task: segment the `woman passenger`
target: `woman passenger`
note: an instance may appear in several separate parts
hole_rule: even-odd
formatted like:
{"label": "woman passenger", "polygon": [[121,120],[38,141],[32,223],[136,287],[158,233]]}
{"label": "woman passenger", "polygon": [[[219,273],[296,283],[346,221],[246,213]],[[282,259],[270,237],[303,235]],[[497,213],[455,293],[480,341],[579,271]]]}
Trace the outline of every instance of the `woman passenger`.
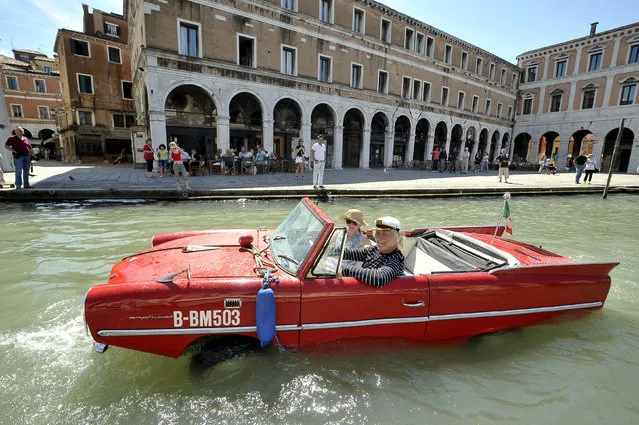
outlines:
{"label": "woman passenger", "polygon": [[345,246],[345,248],[354,249],[373,244],[371,240],[361,232],[361,227],[368,225],[364,220],[364,213],[357,209],[349,209],[340,219],[346,222],[347,228],[347,236]]}

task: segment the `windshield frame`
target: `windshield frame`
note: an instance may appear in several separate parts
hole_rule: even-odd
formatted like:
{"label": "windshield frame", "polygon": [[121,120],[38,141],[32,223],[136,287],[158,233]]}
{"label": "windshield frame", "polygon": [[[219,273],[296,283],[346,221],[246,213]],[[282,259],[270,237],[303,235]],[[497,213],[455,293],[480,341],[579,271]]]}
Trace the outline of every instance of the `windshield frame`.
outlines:
{"label": "windshield frame", "polygon": [[[334,223],[332,219],[308,198],[303,198],[272,233],[269,237],[270,250],[272,259],[279,269],[290,275],[299,277],[307,275],[315,260],[322,250],[334,227]],[[300,218],[310,221],[313,228],[307,228],[303,234],[299,233],[301,229],[286,228]],[[297,246],[289,244],[287,249],[281,244],[292,240]],[[308,247],[303,247],[303,240],[309,241]],[[296,248],[302,248],[299,253],[291,252]]]}

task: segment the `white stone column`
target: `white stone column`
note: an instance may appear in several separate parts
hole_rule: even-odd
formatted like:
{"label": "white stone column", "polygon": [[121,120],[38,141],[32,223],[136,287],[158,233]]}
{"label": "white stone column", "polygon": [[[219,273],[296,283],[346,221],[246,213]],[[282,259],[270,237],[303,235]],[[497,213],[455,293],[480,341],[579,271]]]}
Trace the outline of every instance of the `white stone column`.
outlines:
{"label": "white stone column", "polygon": [[335,125],[334,129],[333,158],[333,169],[342,169],[342,161],[343,139],[343,126],[339,125]]}
{"label": "white stone column", "polygon": [[530,144],[531,143],[532,144],[531,151],[531,158],[527,158],[529,162],[539,162],[539,141],[541,136],[539,135],[534,136],[533,134]]}
{"label": "white stone column", "polygon": [[360,158],[360,162],[359,166],[363,169],[369,169],[370,152],[371,129],[366,127],[363,131],[363,143]]}
{"label": "white stone column", "polygon": [[273,125],[274,121],[269,119],[265,119],[262,123],[263,128],[262,132],[262,136],[263,150],[270,153],[273,151],[273,145],[274,145],[273,141],[274,135],[273,137],[274,132]]}
{"label": "white stone column", "polygon": [[613,105],[609,105],[614,78],[612,77],[606,77],[606,83],[604,93],[604,97],[603,101],[602,108],[606,108],[610,106],[615,106]]}
{"label": "white stone column", "polygon": [[545,56],[544,57],[544,65],[542,77],[542,80],[546,80],[547,78],[548,66],[550,61],[550,57],[547,55]]}
{"label": "white stone column", "polygon": [[413,131],[411,131],[409,137],[407,151],[406,149],[406,154],[404,160],[404,164],[409,164],[413,162],[414,149],[416,133]]}
{"label": "white stone column", "polygon": [[447,134],[444,150],[449,154],[450,152],[450,143],[451,141],[450,134]]}
{"label": "white stone column", "polygon": [[394,143],[394,131],[385,131],[384,158],[384,167],[388,168],[392,166],[393,161]]}
{"label": "white stone column", "polygon": [[592,152],[593,158],[596,162],[596,167],[601,169],[601,164],[603,149],[605,142],[605,135],[597,134],[592,134],[595,138],[593,146],[593,150]]}
{"label": "white stone column", "polygon": [[166,120],[165,116],[164,111],[149,111],[150,136],[152,139],[154,148],[157,149],[158,146],[163,143],[168,146],[168,142],[166,130]]}
{"label": "white stone column", "polygon": [[427,138],[426,149],[425,156],[425,160],[432,160],[432,153],[434,146],[434,135],[428,135]]}
{"label": "white stone column", "polygon": [[479,146],[479,142],[478,140],[474,140],[473,147],[472,147],[470,155],[471,155],[469,160],[470,162],[470,164],[474,164],[474,160]]}
{"label": "white stone column", "polygon": [[619,47],[621,39],[618,37],[615,41],[613,49],[613,53],[609,67],[612,68],[617,66],[617,59],[618,57]]}
{"label": "white stone column", "polygon": [[[303,124],[302,125],[301,132],[303,140],[304,140],[304,144],[306,155],[310,157],[310,152],[313,142],[311,138],[312,137],[311,132],[311,124],[309,123],[305,123]],[[289,155],[287,152],[287,156]]]}
{"label": "white stone column", "polygon": [[217,116],[217,137],[216,144],[218,149],[222,149],[223,152],[230,148],[230,118],[225,116]]}
{"label": "white stone column", "polygon": [[538,109],[537,113],[542,114],[544,113],[544,104],[547,87],[543,86],[540,87],[540,92]]}
{"label": "white stone column", "polygon": [[579,47],[578,49],[577,47],[577,52],[575,60],[575,66],[573,70],[572,75],[575,75],[579,73],[580,59],[583,48],[584,47]]}
{"label": "white stone column", "polygon": [[570,133],[565,135],[560,135],[560,143],[557,170],[561,172],[565,171],[568,152],[570,136]]}

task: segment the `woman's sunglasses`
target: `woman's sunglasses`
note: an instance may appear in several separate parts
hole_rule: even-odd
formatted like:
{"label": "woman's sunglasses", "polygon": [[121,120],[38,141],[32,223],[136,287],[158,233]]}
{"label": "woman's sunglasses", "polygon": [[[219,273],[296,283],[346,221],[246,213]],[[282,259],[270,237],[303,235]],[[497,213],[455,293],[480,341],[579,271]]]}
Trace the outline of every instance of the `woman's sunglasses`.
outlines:
{"label": "woman's sunglasses", "polygon": [[351,224],[356,225],[360,225],[357,222],[349,219],[346,219],[346,224],[349,225]]}

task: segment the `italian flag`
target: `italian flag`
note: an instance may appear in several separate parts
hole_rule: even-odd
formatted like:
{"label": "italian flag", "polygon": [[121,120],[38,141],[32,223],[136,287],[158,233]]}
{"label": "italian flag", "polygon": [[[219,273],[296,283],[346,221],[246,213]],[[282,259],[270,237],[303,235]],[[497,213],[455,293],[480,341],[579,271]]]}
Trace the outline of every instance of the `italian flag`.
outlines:
{"label": "italian flag", "polygon": [[507,199],[505,201],[503,213],[503,217],[505,218],[505,231],[512,235],[513,233],[511,215],[509,204]]}

